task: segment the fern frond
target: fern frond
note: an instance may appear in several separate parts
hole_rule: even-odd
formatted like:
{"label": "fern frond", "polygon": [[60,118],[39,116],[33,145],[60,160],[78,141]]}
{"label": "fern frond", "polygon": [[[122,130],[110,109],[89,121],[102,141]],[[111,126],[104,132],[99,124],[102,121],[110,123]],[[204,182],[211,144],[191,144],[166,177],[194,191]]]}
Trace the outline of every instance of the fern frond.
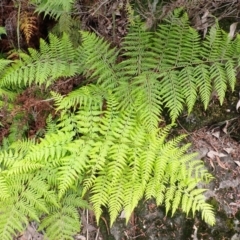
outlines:
{"label": "fern frond", "polygon": [[44,230],[46,236],[49,240],[53,240],[57,239],[62,240],[68,239],[71,240],[73,239],[73,235],[80,231],[80,225],[81,223],[78,211],[78,207],[85,207],[87,206],[86,202],[81,199],[78,195],[73,193],[70,190],[61,200],[58,207],[53,207],[49,213],[43,219],[38,229],[39,231]]}
{"label": "fern frond", "polygon": [[[0,212],[1,210],[0,219],[0,238],[8,240],[12,239],[15,234],[24,230],[28,224],[28,222],[34,220],[39,222],[39,216],[44,213],[48,213],[48,207],[43,197],[46,193],[47,196],[48,189],[39,192],[44,181],[37,177],[35,177],[31,174],[24,175],[6,176],[6,181],[7,185],[10,195],[7,199],[0,198]],[[36,185],[32,185],[32,183],[36,183],[37,181],[39,185],[36,189]]]}
{"label": "fern frond", "polygon": [[225,67],[223,64],[215,63],[210,68],[210,78],[213,79],[213,86],[217,93],[219,98],[220,104],[222,104],[225,97],[225,95],[227,88],[227,78],[226,74]]}
{"label": "fern frond", "polygon": [[226,70],[227,81],[230,87],[231,91],[235,91],[234,90],[236,83],[236,70],[234,66],[234,61],[231,59],[230,59],[226,62],[225,66]]}
{"label": "fern frond", "polygon": [[[125,213],[126,221],[127,222],[128,222],[130,218],[132,213],[142,198],[144,194],[144,190],[146,186],[146,185],[137,179],[132,179],[131,176],[131,171],[128,172],[130,173],[126,176],[124,176],[125,181],[124,190],[125,188],[124,195],[124,201],[123,208]],[[113,223],[114,219],[113,220],[112,218],[111,223]]]}
{"label": "fern frond", "polygon": [[30,40],[38,28],[37,26],[38,22],[37,21],[37,17],[35,16],[31,13],[24,11],[26,12],[22,12],[20,16],[20,21],[21,19],[19,26],[20,24],[20,29],[23,33],[25,37],[27,44],[29,44]]}
{"label": "fern frond", "polygon": [[6,151],[1,151],[0,154],[0,162],[1,166],[3,169],[6,168],[13,166],[17,159],[18,161],[19,157],[20,159],[24,157],[25,155],[21,153],[15,152],[11,150],[4,150]]}
{"label": "fern frond", "polygon": [[15,88],[19,86],[22,87],[31,85],[33,82],[39,84],[44,84],[48,86],[55,80],[60,77],[72,76],[76,74],[78,68],[77,63],[73,60],[76,56],[76,52],[72,46],[71,42],[68,36],[64,34],[62,38],[57,38],[56,36],[49,34],[49,44],[44,41],[45,40],[40,40],[40,50],[39,52],[33,49],[29,49],[29,55],[22,53],[20,55],[21,59],[15,61],[12,65],[5,69],[1,75],[1,80],[0,85]]}
{"label": "fern frond", "polygon": [[183,95],[186,100],[186,102],[188,109],[188,113],[190,113],[193,109],[195,103],[197,99],[197,90],[196,81],[194,75],[194,68],[190,66],[187,66],[181,70],[178,77],[179,77],[179,82],[180,82]]}
{"label": "fern frond", "polygon": [[128,35],[124,38],[122,50],[123,50],[123,56],[128,58],[127,59],[121,62],[119,65],[118,69],[122,76],[134,76],[138,76],[142,73],[149,70],[149,69],[154,67],[154,62],[152,57],[151,59],[152,53],[148,51],[152,44],[150,40],[151,36],[151,33],[145,31],[142,24],[139,19],[137,19],[135,24],[130,27]]}
{"label": "fern frond", "polygon": [[10,193],[7,182],[6,177],[2,171],[0,173],[0,190],[1,194],[0,197],[0,201],[2,201],[6,200],[10,197]]}
{"label": "fern frond", "polygon": [[117,53],[116,48],[110,49],[110,44],[103,40],[99,38],[94,34],[86,32],[81,32],[82,36],[82,41],[83,41],[81,49],[83,56],[83,60],[84,68],[86,69],[84,73],[92,79],[95,80],[97,77],[97,83],[105,88],[112,89],[118,85],[118,78],[116,72],[116,65]]}
{"label": "fern frond", "polygon": [[[162,87],[158,80],[156,75],[154,73],[148,72],[150,73],[145,73],[140,75],[132,80],[132,97],[134,100],[133,107],[135,107],[137,112],[139,113],[139,116],[144,125],[149,129],[149,131],[155,130],[158,126],[159,120],[159,116],[161,111],[161,107],[162,99],[160,94],[158,93],[161,91],[161,87]],[[123,98],[123,102],[124,100],[129,98],[126,97],[124,93]]]}
{"label": "fern frond", "polygon": [[57,125],[56,120],[54,120],[51,114],[47,117],[46,122],[46,134],[57,133],[58,128]]}
{"label": "fern frond", "polygon": [[166,107],[169,108],[169,114],[173,122],[174,122],[179,115],[183,109],[184,95],[183,97],[181,86],[176,72],[174,71],[165,72],[167,73],[162,76],[163,77],[162,82],[162,88],[160,94]]}
{"label": "fern frond", "polygon": [[194,75],[196,80],[196,84],[199,89],[200,96],[203,103],[205,109],[207,109],[207,107],[209,103],[212,91],[211,81],[209,72],[209,68],[207,65],[199,64],[194,70]]}
{"label": "fern frond", "polygon": [[81,36],[79,33],[79,32],[81,28],[81,22],[80,17],[72,16],[72,13],[70,12],[61,12],[61,15],[60,15],[58,20],[54,27],[51,29],[51,33],[52,33],[58,36],[62,36],[66,32],[69,36],[71,40],[74,47],[79,47],[79,46],[81,43]]}
{"label": "fern frond", "polygon": [[7,90],[9,89],[0,88],[0,94],[1,98],[5,98],[4,97],[8,100],[12,102],[16,97],[17,95],[17,93],[13,91]]}
{"label": "fern frond", "polygon": [[[122,175],[122,176],[116,179],[118,180],[116,183],[116,180],[113,181],[114,183],[110,189],[109,188],[109,193],[108,193],[110,197],[108,203],[108,209],[111,221],[110,223],[111,225],[114,223],[114,219],[115,219],[118,217],[119,213],[122,209],[124,198],[125,193],[126,195],[124,181],[125,183],[124,177],[126,176]],[[123,172],[122,170],[121,172]]]}
{"label": "fern frond", "polygon": [[0,62],[0,70],[1,72],[9,65],[13,62],[12,60],[2,59],[1,57]]}
{"label": "fern frond", "polygon": [[104,168],[102,171],[99,171],[99,175],[95,180],[90,192],[91,192],[90,200],[93,204],[93,209],[96,216],[97,222],[99,221],[101,215],[103,210],[102,209],[103,206],[107,206],[109,201],[109,183],[111,179],[107,178],[109,177]]}
{"label": "fern frond", "polygon": [[45,136],[45,138],[41,140],[42,141],[38,144],[30,147],[28,155],[24,158],[28,161],[41,163],[42,162],[46,162],[50,161],[57,165],[58,163],[57,159],[58,160],[65,156],[65,155],[67,151],[64,147],[66,146],[66,144],[70,143],[73,137],[73,133],[66,133],[59,131],[57,133],[53,133]]}
{"label": "fern frond", "polygon": [[99,106],[99,109],[102,109],[103,101],[103,99],[107,97],[107,93],[105,89],[101,87],[93,85],[87,85],[89,86],[84,86],[76,90],[71,92],[68,96],[64,98],[53,95],[54,99],[57,104],[58,108],[57,107],[58,110],[71,108],[74,105],[75,109],[82,106],[89,107],[93,105],[95,106]]}
{"label": "fern frond", "polygon": [[153,42],[152,51],[157,54],[155,70],[160,71],[165,70],[169,70],[174,67],[186,66],[186,64],[195,62],[199,60],[199,56],[198,52],[200,49],[199,36],[196,30],[189,27],[188,19],[174,17],[172,21],[159,25],[159,26],[153,38]]}
{"label": "fern frond", "polygon": [[[66,156],[65,157],[61,159],[61,164],[58,169],[59,173],[58,175],[59,187],[59,197],[61,198],[65,192],[69,189],[77,182],[82,180],[81,177],[83,175],[88,159],[88,153],[91,147],[91,146],[86,144],[83,140],[79,140],[75,143],[73,144],[69,144],[63,148],[67,149],[70,153],[70,155]],[[77,149],[76,147],[76,143],[78,147]]]}
{"label": "fern frond", "polygon": [[67,0],[69,1],[61,0],[40,0],[42,1],[36,0],[29,1],[36,5],[36,10],[34,10],[38,13],[44,13],[44,17],[48,15],[56,19],[58,19],[62,13],[63,12],[67,12],[68,14],[71,10],[75,1],[73,0]]}

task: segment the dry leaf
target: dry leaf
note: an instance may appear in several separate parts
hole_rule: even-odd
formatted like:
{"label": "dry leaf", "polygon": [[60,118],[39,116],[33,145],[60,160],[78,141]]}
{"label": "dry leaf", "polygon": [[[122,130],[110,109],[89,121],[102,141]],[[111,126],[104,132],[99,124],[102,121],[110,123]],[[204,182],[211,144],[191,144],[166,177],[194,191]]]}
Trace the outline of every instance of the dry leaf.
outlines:
{"label": "dry leaf", "polygon": [[236,106],[236,110],[238,113],[238,109],[240,106],[240,100],[239,100]]}
{"label": "dry leaf", "polygon": [[218,157],[218,152],[210,150],[207,154],[207,157],[212,158],[210,159],[214,159],[217,155]]}
{"label": "dry leaf", "polygon": [[206,23],[207,22],[207,18],[209,14],[209,12],[207,9],[204,14],[201,18],[202,19],[202,23]]}
{"label": "dry leaf", "polygon": [[236,28],[238,23],[236,21],[234,24],[233,22],[230,26],[230,31],[228,35],[231,40],[233,39],[235,34]]}
{"label": "dry leaf", "polygon": [[126,215],[124,210],[123,210],[120,215],[119,218],[122,218],[120,219],[126,218]]}
{"label": "dry leaf", "polygon": [[223,148],[224,151],[228,154],[230,154],[233,150],[233,148],[229,147],[231,148]]}
{"label": "dry leaf", "polygon": [[218,152],[214,151],[210,150],[212,151],[209,151],[207,155],[210,159],[210,163],[212,167],[213,165],[213,164],[211,160],[216,159],[219,166],[224,169],[227,169],[223,163],[221,161],[219,157],[223,157],[223,156],[225,157],[226,155],[221,153],[219,154]]}
{"label": "dry leaf", "polygon": [[219,153],[218,155],[220,158],[227,157],[227,155],[223,153]]}
{"label": "dry leaf", "polygon": [[201,20],[202,24],[201,24],[204,31],[203,32],[203,37],[205,38],[208,28],[208,25],[207,18],[209,14],[209,12],[207,9],[204,14],[201,18]]}
{"label": "dry leaf", "polygon": [[226,123],[223,129],[222,130],[226,135],[227,133],[227,129],[229,125],[229,121],[227,120],[226,119]]}
{"label": "dry leaf", "polygon": [[79,234],[75,235],[74,239],[79,240],[87,240],[85,239],[87,238],[82,235]]}
{"label": "dry leaf", "polygon": [[213,132],[212,135],[218,139],[219,139],[220,135],[220,131],[215,131],[217,132]]}
{"label": "dry leaf", "polygon": [[240,166],[240,161],[233,161],[239,166]]}
{"label": "dry leaf", "polygon": [[218,156],[216,156],[217,161],[219,166],[222,168],[227,170],[228,168],[223,164]]}

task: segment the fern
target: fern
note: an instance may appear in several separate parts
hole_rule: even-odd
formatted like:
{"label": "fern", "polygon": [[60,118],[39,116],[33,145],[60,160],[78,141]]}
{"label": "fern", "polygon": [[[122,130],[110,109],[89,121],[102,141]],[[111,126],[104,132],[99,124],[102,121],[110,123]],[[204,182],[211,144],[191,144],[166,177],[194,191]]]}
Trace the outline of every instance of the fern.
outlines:
{"label": "fern", "polygon": [[75,1],[73,0],[67,0],[69,1],[62,0],[58,1],[60,0],[51,1],[53,0],[31,0],[32,3],[36,5],[36,10],[34,10],[38,13],[44,13],[44,16],[49,15],[54,18],[57,19],[61,16],[62,12],[70,12],[72,9],[73,5]]}
{"label": "fern", "polygon": [[[36,141],[16,141],[0,151],[0,185],[1,189],[0,202],[0,231],[2,239],[10,239],[17,232],[22,231],[31,219],[39,222],[40,229],[45,229],[49,239],[72,239],[73,234],[79,231],[79,221],[78,208],[86,206],[84,197],[89,196],[88,200],[92,206],[98,222],[104,206],[109,210],[111,225],[123,209],[128,220],[141,198],[155,198],[158,205],[164,204],[167,212],[175,213],[179,207],[187,214],[193,214],[197,211],[201,211],[203,219],[212,226],[215,222],[213,208],[205,202],[203,194],[205,190],[197,187],[200,182],[209,182],[212,177],[203,166],[201,160],[193,160],[194,155],[185,153],[190,145],[180,145],[184,135],[171,140],[166,140],[171,125],[159,130],[159,124],[163,107],[168,108],[173,123],[185,107],[191,112],[198,97],[207,109],[213,89],[217,92],[221,104],[228,85],[233,91],[236,81],[235,74],[240,62],[239,52],[240,40],[238,36],[233,40],[215,24],[205,40],[201,41],[198,33],[189,26],[187,15],[178,12],[173,15],[171,21],[167,20],[160,25],[156,32],[147,32],[138,19],[130,28],[119,51],[111,47],[109,43],[92,33],[81,32],[82,44],[78,49],[74,48],[66,33],[60,38],[53,35],[49,35],[49,43],[42,40],[39,51],[29,48],[29,54],[21,52],[19,61],[0,60],[0,85],[9,97],[12,89],[17,89],[34,84],[43,84],[47,87],[60,77],[67,77],[81,74],[85,76],[89,84],[78,88],[65,97],[57,93],[52,93],[59,116],[55,123],[50,120],[44,137]],[[10,220],[5,217],[11,215]],[[7,206],[3,205],[7,200]]]}
{"label": "fern", "polygon": [[[236,69],[239,65],[239,36],[233,40],[229,38],[228,34],[221,30],[217,24],[213,26],[205,40],[201,41],[198,32],[189,26],[187,15],[183,13],[182,17],[172,17],[171,21],[166,21],[160,25],[154,33],[146,31],[139,20],[132,26],[124,40],[120,51],[123,61],[117,64],[118,51],[110,46],[107,42],[92,33],[82,32],[82,44],[77,51],[72,47],[69,38],[65,34],[61,39],[50,34],[50,43],[48,44],[42,40],[40,46],[40,51],[29,49],[29,54],[20,54],[21,59],[14,62],[1,73],[1,86],[22,87],[27,86],[33,83],[49,85],[59,77],[65,77],[83,73],[92,83],[96,83],[104,88],[108,87],[117,93],[123,109],[129,105],[133,107],[145,109],[141,112],[141,119],[148,124],[149,130],[157,128],[159,116],[165,106],[169,109],[170,116],[174,122],[186,105],[190,114],[199,95],[205,109],[209,103],[212,92],[216,90],[222,105],[228,85],[233,92],[236,81]],[[8,65],[12,62],[2,59],[3,67]]]}
{"label": "fern", "polygon": [[26,12],[22,12],[20,16],[21,20],[20,25],[20,29],[23,33],[25,37],[27,44],[29,44],[30,40],[34,34],[37,30],[37,17],[35,16],[31,13],[24,11]]}
{"label": "fern", "polygon": [[74,47],[78,47],[81,42],[81,35],[79,34],[80,26],[81,28],[81,23],[80,19],[76,17],[72,17],[71,13],[65,12],[61,12],[61,14],[59,17],[58,21],[51,31],[51,32],[57,36],[61,36],[65,33],[67,33],[69,36]]}
{"label": "fern", "polygon": [[[63,38],[58,38],[54,35],[50,35],[49,38],[50,43],[48,45],[45,41],[41,40],[40,45],[40,53],[34,49],[29,48],[29,55],[25,53],[20,53],[20,59],[11,64],[8,68],[1,72],[1,80],[0,87],[17,88],[31,85],[32,83],[43,84],[48,86],[55,80],[60,77],[72,76],[76,74],[78,67],[76,62],[72,62],[76,56],[75,51],[67,35],[63,35]],[[7,60],[2,60],[2,67],[7,65],[11,62]]]}
{"label": "fern", "polygon": [[[70,190],[63,194],[61,200],[58,196],[58,188],[61,183],[61,179],[58,180],[58,170],[56,166],[60,168],[58,158],[62,159],[70,153],[65,149],[60,150],[60,154],[57,149],[57,146],[71,141],[71,133],[68,138],[64,133],[61,140],[57,143],[55,138],[56,134],[52,133],[40,143],[28,142],[16,142],[9,147],[9,149],[1,152],[0,163],[2,170],[0,173],[0,185],[1,189],[0,204],[1,208],[0,225],[0,233],[1,239],[11,239],[15,234],[24,230],[30,221],[34,220],[40,223],[40,230],[44,228],[49,239],[72,239],[72,237],[80,228],[80,223],[78,211],[78,207],[88,207],[87,203],[81,198],[81,189],[77,186],[77,190],[73,192]],[[54,224],[48,225],[49,221],[58,218],[58,221],[54,221]],[[65,224],[64,229],[62,224]],[[44,147],[46,151],[43,151]]]}
{"label": "fern", "polygon": [[[75,153],[73,158],[72,153],[63,161],[64,168],[60,167],[61,181],[65,182],[60,187],[59,191],[63,193],[77,181],[84,181],[83,195],[90,190],[90,200],[93,206],[97,219],[99,219],[102,212],[102,206],[108,207],[112,224],[122,209],[124,209],[128,220],[132,212],[137,205],[139,200],[144,196],[148,198],[154,197],[158,200],[158,204],[166,204],[167,210],[172,209],[173,214],[181,204],[181,200],[187,190],[190,199],[194,199],[199,197],[192,189],[188,191],[188,183],[194,181],[196,188],[199,181],[209,180],[210,176],[204,169],[200,162],[195,166],[198,170],[188,167],[191,163],[193,155],[183,155],[188,146],[180,148],[177,147],[183,136],[171,141],[165,143],[165,138],[169,129],[164,130],[159,134],[157,130],[149,132],[148,124],[144,124],[138,114],[142,110],[131,108],[125,111],[121,110],[121,105],[113,93],[109,92],[102,101],[106,101],[107,109],[100,111],[97,105],[93,101],[89,107],[89,102],[91,103],[91,96],[87,98],[84,91],[77,90],[79,101],[83,96],[86,100],[81,105],[80,110],[75,115],[78,123],[79,140],[76,140],[67,147],[70,152]],[[207,211],[203,215],[205,220],[210,224],[214,224],[214,219],[211,207],[204,202],[199,201],[195,210],[203,210],[205,205]],[[72,99],[71,94],[58,103],[60,108],[65,108],[65,104]],[[88,88],[91,92],[92,85],[83,88]],[[183,184],[179,186],[179,182],[185,182]],[[76,153],[81,154],[76,157]]]}
{"label": "fern", "polygon": [[80,229],[80,226],[81,222],[79,217],[78,208],[80,207],[84,208],[88,207],[88,206],[85,201],[82,200],[79,195],[70,191],[69,191],[67,195],[62,198],[60,205],[61,203],[60,207],[52,207],[48,215],[44,217],[42,221],[38,230],[46,230],[46,235],[44,235],[50,239],[58,239],[60,240],[73,239],[72,236],[77,233]]}

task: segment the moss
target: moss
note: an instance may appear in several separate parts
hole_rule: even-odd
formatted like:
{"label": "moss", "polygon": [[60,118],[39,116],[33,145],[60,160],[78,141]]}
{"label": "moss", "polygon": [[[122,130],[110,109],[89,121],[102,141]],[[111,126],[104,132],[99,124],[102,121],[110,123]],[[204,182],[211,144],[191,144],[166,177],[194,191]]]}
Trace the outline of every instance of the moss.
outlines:
{"label": "moss", "polygon": [[213,206],[215,212],[218,210],[219,206],[219,205],[218,201],[214,198],[210,198],[207,202],[211,205]]}
{"label": "moss", "polygon": [[235,224],[234,226],[233,219],[231,218],[232,219],[228,218],[226,220],[226,225],[229,229],[230,230],[234,230]]}

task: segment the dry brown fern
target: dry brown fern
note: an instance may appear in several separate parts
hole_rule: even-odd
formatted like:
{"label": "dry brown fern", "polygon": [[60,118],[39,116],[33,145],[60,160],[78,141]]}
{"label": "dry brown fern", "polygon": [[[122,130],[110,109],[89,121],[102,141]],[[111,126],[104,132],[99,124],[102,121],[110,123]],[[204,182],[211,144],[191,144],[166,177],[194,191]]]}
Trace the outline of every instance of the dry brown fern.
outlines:
{"label": "dry brown fern", "polygon": [[25,11],[21,13],[20,18],[20,29],[24,36],[26,40],[26,41],[28,45],[32,37],[38,29],[37,24],[38,26],[38,21],[37,17],[33,15],[33,13]]}

